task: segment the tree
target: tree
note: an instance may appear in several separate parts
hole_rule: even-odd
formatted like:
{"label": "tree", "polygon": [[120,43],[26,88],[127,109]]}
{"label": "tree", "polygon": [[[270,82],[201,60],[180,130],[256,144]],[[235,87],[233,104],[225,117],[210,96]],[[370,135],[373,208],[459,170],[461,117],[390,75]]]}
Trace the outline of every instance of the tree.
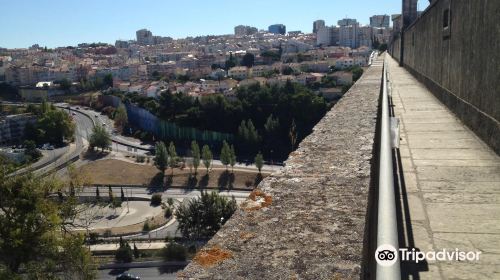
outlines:
{"label": "tree", "polygon": [[204,166],[206,167],[207,173],[208,175],[209,168],[210,168],[213,156],[211,151],[208,145],[204,145],[202,149],[202,157]]}
{"label": "tree", "polygon": [[135,259],[139,258],[140,256],[140,252],[135,243],[134,242],[133,250],[133,254]]}
{"label": "tree", "polygon": [[[67,279],[96,279],[95,265],[87,248],[83,246],[84,238],[79,234],[68,234],[70,227],[77,226],[76,219],[78,201],[68,196],[69,182],[59,181],[53,177],[42,178],[36,177],[30,172],[20,176],[9,176],[4,170],[0,168],[0,279],[56,279],[60,277]],[[62,200],[52,199],[52,194],[59,192],[66,198]]]}
{"label": "tree", "polygon": [[200,164],[200,149],[198,144],[196,141],[192,141],[191,144],[191,154],[193,158],[193,166],[195,171],[195,175],[197,174],[197,170]]}
{"label": "tree", "polygon": [[33,141],[29,140],[25,140],[23,144],[25,151],[25,155],[28,156],[28,161],[35,161],[39,159],[42,155],[40,151],[36,148],[36,143]]}
{"label": "tree", "polygon": [[182,245],[174,242],[169,242],[162,251],[162,254],[165,261],[185,261],[187,256],[187,252],[186,248]]}
{"label": "tree", "polygon": [[119,262],[127,263],[132,262],[133,258],[133,252],[130,246],[127,242],[120,241],[120,246],[117,250],[115,254],[115,259]]}
{"label": "tree", "polygon": [[253,67],[255,59],[255,57],[254,55],[250,53],[246,53],[243,57],[241,63],[242,66],[245,66],[250,68]]}
{"label": "tree", "polygon": [[206,193],[208,192],[202,192],[200,197],[193,198],[187,203],[182,203],[176,210],[175,215],[179,225],[178,227],[184,237],[192,239],[203,238],[209,238],[215,234],[225,222],[229,219],[236,209],[237,207],[234,197],[230,200],[228,198],[221,196],[216,192]]}
{"label": "tree", "polygon": [[101,200],[99,187],[97,185],[96,190],[96,201],[100,202],[99,201]]}
{"label": "tree", "polygon": [[108,131],[102,126],[98,124],[93,128],[89,141],[89,144],[91,148],[97,147],[102,149],[101,150],[103,151],[109,147],[111,146],[111,137]]}
{"label": "tree", "polygon": [[361,76],[363,73],[363,69],[360,67],[359,66],[355,67],[352,71],[352,77],[353,81],[357,81]]}
{"label": "tree", "polygon": [[152,195],[151,201],[151,205],[154,206],[158,206],[162,204],[162,195],[160,193],[156,193]]}
{"label": "tree", "polygon": [[123,187],[121,187],[121,200],[122,202],[125,201],[125,193],[124,195]]}
{"label": "tree", "polygon": [[283,69],[282,67],[282,74],[285,75],[291,75],[295,72],[294,71],[291,67],[287,66],[286,65]]}
{"label": "tree", "polygon": [[65,140],[72,140],[74,133],[75,129],[75,125],[70,116],[66,112],[61,110],[53,109],[52,108],[49,103],[46,102],[41,104],[41,113],[33,127],[35,132],[33,136],[38,143],[46,143],[63,144]]}
{"label": "tree", "polygon": [[122,104],[120,104],[116,110],[115,112],[114,119],[115,126],[120,132],[124,132],[123,131],[128,124],[128,118],[127,111],[124,105]]}
{"label": "tree", "polygon": [[297,140],[297,131],[296,127],[295,120],[292,120],[292,122],[289,133],[290,142],[291,144],[292,150],[295,149],[296,144]]}
{"label": "tree", "polygon": [[255,157],[254,161],[256,166],[258,169],[259,173],[261,173],[261,170],[264,164],[264,162],[263,155],[259,152]]}
{"label": "tree", "polygon": [[178,158],[175,146],[173,142],[170,142],[168,149],[168,159],[169,167],[170,167],[172,171],[172,175],[173,175],[174,169],[176,166],[178,162],[179,158]]}
{"label": "tree", "polygon": [[108,193],[109,201],[112,205],[114,202],[114,196],[111,186],[108,186]]}
{"label": "tree", "polygon": [[232,168],[232,172],[234,172],[234,167],[236,163],[237,158],[236,155],[235,150],[233,145],[231,145],[230,152],[230,164]]}
{"label": "tree", "polygon": [[231,150],[227,142],[225,141],[223,141],[223,143],[220,154],[220,159],[222,164],[226,166],[226,171],[228,167],[228,165],[231,161]]}
{"label": "tree", "polygon": [[66,91],[70,89],[72,84],[71,81],[70,81],[66,78],[65,78],[60,81],[59,82],[60,89]]}
{"label": "tree", "polygon": [[157,168],[161,171],[164,176],[165,172],[165,171],[168,165],[168,154],[167,149],[165,145],[162,141],[156,143],[155,152],[154,163]]}
{"label": "tree", "polygon": [[113,87],[113,78],[112,74],[106,74],[103,79],[103,87],[106,89],[112,87]]}
{"label": "tree", "polygon": [[232,52],[231,51],[230,56],[228,60],[226,60],[225,65],[225,69],[228,70],[231,68],[236,66],[236,62],[234,57],[233,56]]}

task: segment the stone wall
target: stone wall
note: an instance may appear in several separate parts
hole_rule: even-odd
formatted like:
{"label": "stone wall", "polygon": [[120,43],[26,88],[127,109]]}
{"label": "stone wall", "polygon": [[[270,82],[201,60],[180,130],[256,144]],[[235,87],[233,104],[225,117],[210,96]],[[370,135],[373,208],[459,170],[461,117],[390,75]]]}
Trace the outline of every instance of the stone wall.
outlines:
{"label": "stone wall", "polygon": [[372,210],[373,187],[376,183],[375,144],[379,98],[382,74],[382,60],[378,59],[361,78],[314,128],[312,133],[301,142],[298,149],[290,155],[283,170],[266,178],[242,205],[233,216],[197,255],[184,271],[178,273],[179,279],[369,279],[372,270],[371,253],[373,249],[373,216],[377,212]]}
{"label": "stone wall", "polygon": [[[397,39],[392,45],[391,52],[394,58],[399,60],[401,47],[403,51],[403,65],[432,91],[438,98],[481,138],[498,153],[500,153],[500,16],[500,1],[494,0],[437,0],[430,5],[418,20],[411,25],[404,33],[404,44],[400,46],[401,40]],[[446,21],[446,14],[450,16]]]}

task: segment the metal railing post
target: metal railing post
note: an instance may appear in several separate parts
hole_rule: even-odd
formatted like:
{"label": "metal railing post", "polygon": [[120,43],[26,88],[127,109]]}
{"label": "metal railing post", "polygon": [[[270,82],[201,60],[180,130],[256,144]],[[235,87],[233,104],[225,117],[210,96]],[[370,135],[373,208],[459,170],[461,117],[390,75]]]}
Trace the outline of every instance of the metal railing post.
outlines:
{"label": "metal railing post", "polygon": [[389,266],[384,266],[377,262],[376,271],[376,280],[400,280],[400,268],[399,251],[395,196],[393,173],[392,148],[391,141],[390,127],[389,104],[387,88],[387,64],[384,58],[382,100],[381,129],[379,167],[378,211],[377,234],[377,248],[383,245],[391,245],[395,250],[396,262]]}

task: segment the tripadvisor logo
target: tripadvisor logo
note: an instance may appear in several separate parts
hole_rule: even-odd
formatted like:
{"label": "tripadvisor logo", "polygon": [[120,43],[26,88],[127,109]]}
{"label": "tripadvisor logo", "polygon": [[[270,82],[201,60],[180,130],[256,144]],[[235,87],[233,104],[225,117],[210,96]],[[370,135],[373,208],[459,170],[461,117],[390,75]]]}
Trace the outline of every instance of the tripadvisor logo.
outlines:
{"label": "tripadvisor logo", "polygon": [[418,263],[426,260],[431,261],[479,261],[481,252],[479,251],[462,251],[457,248],[453,250],[446,249],[442,249],[438,251],[429,251],[425,252],[419,251],[414,248],[410,249],[406,248],[399,248],[399,251],[391,245],[385,244],[378,247],[375,253],[375,259],[380,266],[390,266],[397,262],[399,257],[402,261],[408,261]]}
{"label": "tripadvisor logo", "polygon": [[397,262],[398,256],[398,251],[391,245],[385,244],[378,247],[375,253],[375,258],[378,264],[382,266],[390,266]]}

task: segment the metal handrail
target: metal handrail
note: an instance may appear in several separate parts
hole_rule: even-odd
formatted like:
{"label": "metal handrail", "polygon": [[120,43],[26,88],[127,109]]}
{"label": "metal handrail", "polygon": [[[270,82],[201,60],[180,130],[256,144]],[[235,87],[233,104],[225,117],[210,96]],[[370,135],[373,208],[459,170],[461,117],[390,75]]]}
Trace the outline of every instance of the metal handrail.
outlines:
{"label": "metal handrail", "polygon": [[400,273],[400,263],[398,251],[399,249],[395,199],[395,195],[393,175],[393,171],[392,150],[390,128],[389,103],[387,88],[387,63],[384,57],[383,78],[382,106],[381,125],[380,152],[379,157],[379,178],[378,201],[377,245],[378,248],[383,245],[390,245],[396,249],[397,260],[392,266],[383,266],[377,263],[376,270],[376,279],[381,280],[399,280],[401,276]]}

